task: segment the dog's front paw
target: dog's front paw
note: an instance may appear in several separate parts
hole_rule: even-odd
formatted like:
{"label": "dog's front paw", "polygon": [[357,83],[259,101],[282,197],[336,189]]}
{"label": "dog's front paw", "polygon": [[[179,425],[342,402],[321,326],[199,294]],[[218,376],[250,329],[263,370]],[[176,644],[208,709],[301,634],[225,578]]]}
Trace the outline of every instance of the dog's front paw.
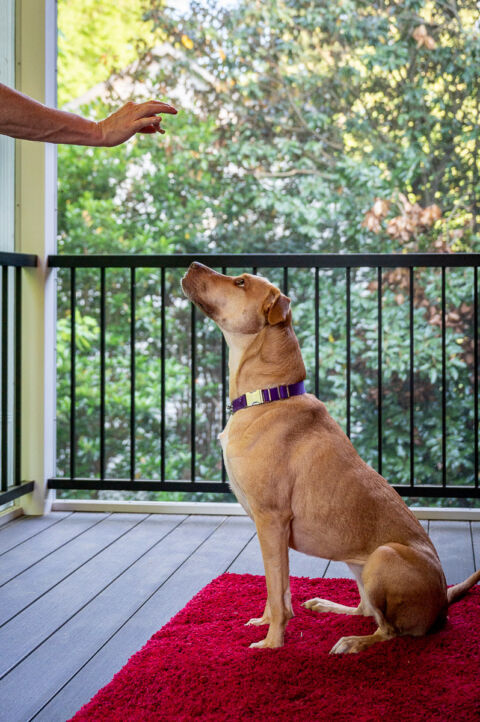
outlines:
{"label": "dog's front paw", "polygon": [[249,648],[277,648],[283,646],[283,641],[268,640],[268,635],[266,638],[257,642],[251,644]]}

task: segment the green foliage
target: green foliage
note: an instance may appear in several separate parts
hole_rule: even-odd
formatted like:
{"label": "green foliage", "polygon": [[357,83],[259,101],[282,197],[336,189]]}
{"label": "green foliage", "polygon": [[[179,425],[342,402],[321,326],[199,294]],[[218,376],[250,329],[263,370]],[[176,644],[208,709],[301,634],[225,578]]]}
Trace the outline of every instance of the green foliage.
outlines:
{"label": "green foliage", "polygon": [[114,3],[99,3],[95,0],[57,0],[59,22],[58,45],[58,98],[60,106],[81,96],[91,89],[95,84],[105,82],[115,69],[126,67],[136,59],[138,39],[142,38],[144,43],[151,44],[160,38],[153,34],[143,20],[141,6],[128,0],[118,0]]}
{"label": "green foliage", "polygon": [[[111,101],[93,101],[83,112],[101,117],[118,104],[115,88],[120,79],[132,81],[132,93],[153,93],[180,106],[179,116],[166,118],[166,136],[138,136],[117,149],[59,148],[59,250],[70,253],[295,252],[478,251],[479,146],[478,131],[479,94],[476,78],[480,47],[474,0],[454,3],[344,0],[334,3],[286,0],[253,3],[243,0],[228,8],[196,3],[185,17],[157,0],[144,0],[144,19],[112,33],[125,68],[132,59],[122,43],[131,38],[138,55],[136,64],[111,77]],[[447,480],[459,484],[473,483],[473,272],[447,270]],[[442,483],[440,272],[420,269],[415,274],[415,482]],[[408,273],[383,271],[383,473],[394,483],[409,483],[409,431],[410,355],[408,331],[410,296]],[[339,422],[345,426],[345,274],[335,271],[320,272],[320,345],[315,349],[314,272],[291,271],[288,286],[313,392],[316,353],[320,358],[319,394]],[[160,463],[160,289],[158,272],[143,270],[137,273],[136,351],[137,467],[139,478],[158,478]],[[377,466],[378,414],[377,278],[372,270],[352,271],[352,439],[365,459]],[[185,479],[190,477],[190,310],[179,289],[180,271],[166,273],[167,478]],[[108,271],[107,338],[107,477],[128,475],[129,431],[129,278],[126,272]],[[99,353],[98,334],[99,274],[85,271],[78,280],[77,409],[79,475],[98,475]],[[216,438],[221,426],[221,336],[210,322],[199,319],[196,427],[198,477],[221,479],[221,464]],[[68,473],[68,278],[61,276],[59,290],[59,473]],[[96,80],[99,48],[76,34],[74,49],[81,43],[83,65]],[[59,21],[62,29],[80,2],[61,0]],[[64,92],[73,92],[73,65],[65,65]],[[89,4],[83,3],[92,30],[100,21]],[[155,45],[167,38],[173,50],[165,55]],[[389,201],[378,215],[372,212],[376,198]],[[423,222],[422,210],[438,208],[442,212]],[[258,269],[280,285],[280,273]]]}

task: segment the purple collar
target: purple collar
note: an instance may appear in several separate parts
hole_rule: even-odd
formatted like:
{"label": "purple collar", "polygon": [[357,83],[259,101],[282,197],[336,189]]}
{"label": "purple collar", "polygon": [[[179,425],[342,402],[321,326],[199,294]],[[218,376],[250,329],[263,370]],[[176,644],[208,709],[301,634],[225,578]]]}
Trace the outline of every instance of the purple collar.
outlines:
{"label": "purple collar", "polygon": [[239,410],[252,406],[259,405],[288,398],[306,393],[303,380],[296,383],[288,385],[281,385],[276,387],[264,389],[258,389],[252,392],[248,392],[239,397],[234,399],[228,406],[229,411],[233,413]]}

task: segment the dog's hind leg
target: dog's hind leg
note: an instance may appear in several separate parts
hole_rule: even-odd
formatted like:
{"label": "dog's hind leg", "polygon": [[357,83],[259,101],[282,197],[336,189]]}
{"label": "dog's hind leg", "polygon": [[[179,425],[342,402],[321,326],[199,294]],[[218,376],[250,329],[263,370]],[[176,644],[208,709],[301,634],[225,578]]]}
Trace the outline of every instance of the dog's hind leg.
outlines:
{"label": "dog's hind leg", "polygon": [[339,654],[360,652],[378,642],[405,635],[423,636],[437,623],[445,619],[447,606],[445,578],[438,559],[427,550],[423,552],[403,544],[393,543],[380,546],[371,554],[365,565],[362,576],[366,601],[378,624],[378,629],[372,635],[343,637],[333,647],[330,653]]}
{"label": "dog's hind leg", "polygon": [[377,642],[386,641],[397,636],[394,630],[383,624],[371,635],[343,637],[336,643],[330,651],[330,654],[356,653],[363,651]]}
{"label": "dog's hind leg", "polygon": [[308,609],[320,613],[330,613],[350,615],[362,615],[364,614],[361,603],[356,607],[351,607],[325,599],[319,598],[313,598],[306,601],[301,605]]}
{"label": "dog's hind leg", "polygon": [[288,542],[290,531],[290,517],[283,518],[277,511],[272,513],[254,514],[255,521],[263,558],[268,596],[263,618],[250,620],[250,624],[269,624],[267,636],[263,640],[254,643],[249,646],[258,648],[271,647],[279,647],[283,645],[285,627],[288,621],[293,615],[290,590],[289,575]]}

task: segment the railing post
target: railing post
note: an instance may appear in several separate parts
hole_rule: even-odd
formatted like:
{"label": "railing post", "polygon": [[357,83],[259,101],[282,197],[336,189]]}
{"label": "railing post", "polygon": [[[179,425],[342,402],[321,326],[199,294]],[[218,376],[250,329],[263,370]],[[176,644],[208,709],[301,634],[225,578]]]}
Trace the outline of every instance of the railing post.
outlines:
{"label": "railing post", "polygon": [[[22,433],[21,468],[24,481],[35,481],[34,492],[20,499],[25,514],[42,514],[50,510],[53,493],[47,493],[47,479],[55,474],[55,417],[56,413],[55,364],[56,285],[54,272],[48,272],[47,255],[55,252],[56,234],[55,210],[56,206],[56,146],[49,144],[16,141],[16,247],[19,252],[38,254],[39,264],[36,269],[25,269],[22,287],[23,322],[22,327]],[[17,89],[49,105],[56,105],[55,71],[56,53],[56,0],[24,0],[17,4],[17,36],[16,41],[17,63]]]}

